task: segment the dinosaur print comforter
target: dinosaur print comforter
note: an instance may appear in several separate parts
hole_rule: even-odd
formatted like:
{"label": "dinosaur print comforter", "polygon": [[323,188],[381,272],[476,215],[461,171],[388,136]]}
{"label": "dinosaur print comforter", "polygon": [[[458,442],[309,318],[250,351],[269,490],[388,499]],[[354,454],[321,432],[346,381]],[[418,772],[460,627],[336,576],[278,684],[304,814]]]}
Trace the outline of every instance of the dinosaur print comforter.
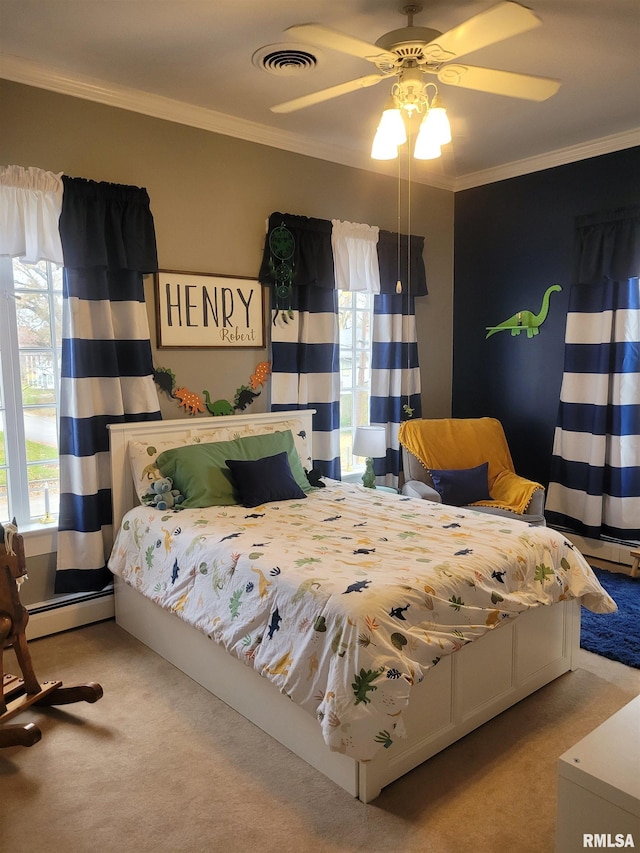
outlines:
{"label": "dinosaur print comforter", "polygon": [[119,530],[109,564],[111,571],[146,596],[206,634],[271,681],[290,698],[318,718],[328,747],[364,761],[404,733],[401,713],[409,701],[411,690],[439,660],[530,608],[574,597],[595,612],[610,612],[617,608],[582,557],[559,532],[515,521],[328,480],[327,488],[313,490],[305,500],[266,504],[250,510],[238,505],[167,513],[141,506],[127,513]]}

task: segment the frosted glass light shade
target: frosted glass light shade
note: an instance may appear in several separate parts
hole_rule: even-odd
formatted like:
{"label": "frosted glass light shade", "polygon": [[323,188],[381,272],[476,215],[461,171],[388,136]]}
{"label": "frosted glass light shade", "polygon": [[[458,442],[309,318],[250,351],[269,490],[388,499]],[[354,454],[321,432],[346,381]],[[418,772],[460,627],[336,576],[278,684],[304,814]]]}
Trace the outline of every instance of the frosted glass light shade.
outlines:
{"label": "frosted glass light shade", "polygon": [[431,112],[430,110],[421,122],[414,149],[414,158],[423,160],[435,159],[441,156],[440,143],[436,128],[428,122]]}
{"label": "frosted glass light shade", "polygon": [[430,108],[423,120],[424,129],[435,142],[441,146],[449,143],[452,139],[450,125],[445,108],[440,105],[441,102]]}
{"label": "frosted glass light shade", "polygon": [[441,156],[441,150],[439,144],[424,134],[419,133],[414,148],[414,156],[416,159],[423,160],[436,159]]}
{"label": "frosted glass light shade", "polygon": [[372,159],[383,160],[387,160],[396,159],[398,156],[398,149],[396,145],[383,138],[377,131],[372,145],[371,156]]}
{"label": "frosted glass light shade", "polygon": [[394,104],[388,106],[384,109],[378,130],[383,133],[385,138],[392,142],[397,146],[404,144],[407,140],[406,130],[400,109]]}
{"label": "frosted glass light shade", "polygon": [[392,100],[387,105],[384,110],[373,141],[371,155],[373,159],[385,160],[394,159],[398,157],[398,146],[404,144],[407,139],[405,125],[400,111]]}

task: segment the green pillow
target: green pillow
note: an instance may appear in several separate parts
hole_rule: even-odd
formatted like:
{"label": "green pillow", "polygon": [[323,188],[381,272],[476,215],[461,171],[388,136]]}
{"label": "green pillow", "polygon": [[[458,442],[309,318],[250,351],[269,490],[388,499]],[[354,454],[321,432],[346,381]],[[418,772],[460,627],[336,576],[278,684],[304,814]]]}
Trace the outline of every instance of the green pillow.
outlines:
{"label": "green pillow", "polygon": [[234,485],[231,473],[226,465],[226,459],[253,461],[286,451],[293,477],[303,491],[308,492],[311,488],[295,447],[291,429],[272,433],[244,437],[226,441],[198,444],[166,450],[157,457],[156,463],[163,476],[172,478],[174,487],[186,498],[181,506],[187,508],[200,508],[210,506],[225,506],[241,503]]}

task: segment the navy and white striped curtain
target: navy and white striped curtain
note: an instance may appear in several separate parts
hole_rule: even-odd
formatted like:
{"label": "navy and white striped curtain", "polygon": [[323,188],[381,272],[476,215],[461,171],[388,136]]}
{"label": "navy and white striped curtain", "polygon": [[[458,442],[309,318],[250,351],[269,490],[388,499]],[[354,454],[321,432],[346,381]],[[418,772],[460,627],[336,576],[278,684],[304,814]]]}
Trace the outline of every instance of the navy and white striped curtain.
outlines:
{"label": "navy and white striped curtain", "polygon": [[403,294],[382,294],[374,296],[374,306],[370,411],[370,423],[386,427],[387,445],[386,457],[374,460],[374,469],[378,485],[386,485],[397,489],[401,463],[401,457],[398,435],[400,423],[412,417],[421,417],[421,389],[416,332],[414,296]]}
{"label": "navy and white striped curtain", "polygon": [[581,217],[577,222],[576,263],[566,328],[565,361],[558,420],[554,438],[552,470],[546,505],[546,516],[550,523],[593,538],[605,537],[632,542],[640,541],[640,293],[638,276],[640,272],[640,206],[600,215]]}
{"label": "navy and white striped curtain", "polygon": [[[421,417],[421,393],[415,319],[415,297],[428,294],[423,257],[424,237],[401,235],[354,223],[322,220],[274,212],[269,219],[268,232],[284,224],[295,238],[293,301],[293,318],[276,311],[272,329],[271,409],[275,411],[309,407],[317,410],[313,425],[314,464],[324,475],[340,480],[340,408],[338,305],[336,283],[344,289],[371,289],[374,294],[370,423],[385,426],[387,434],[387,453],[385,458],[373,461],[378,483],[397,487],[400,464],[398,433],[400,422],[410,416]],[[269,253],[269,241],[267,237],[259,279],[264,284],[275,285],[274,265]],[[338,262],[335,266],[332,241],[334,227],[338,232]],[[377,268],[372,276],[370,268],[372,246],[377,249]],[[395,293],[398,278],[403,282],[403,294]]]}
{"label": "navy and white striped curtain", "polygon": [[[269,231],[283,224],[293,235],[295,243],[293,262],[294,282],[291,299],[292,317],[287,312],[275,311],[271,329],[272,353],[271,378],[271,411],[312,408],[316,410],[313,420],[313,465],[327,477],[340,479],[339,404],[340,388],[339,367],[338,308],[331,244],[332,222],[287,214],[273,213],[269,220]],[[259,279],[262,283],[271,285],[273,293],[274,274],[267,238]]]}
{"label": "navy and white striped curtain", "polygon": [[63,176],[64,189],[60,228],[64,261],[63,284],[63,333],[61,367],[60,436],[60,499],[56,593],[88,592],[104,588],[112,579],[106,564],[112,545],[112,515],[108,423],[161,419],[156,387],[153,381],[152,355],[143,286],[143,274],[157,271],[157,253],[154,227],[146,189],[102,183]]}
{"label": "navy and white striped curtain", "polygon": [[[410,241],[407,236],[381,231],[379,235],[378,251],[381,293],[374,297],[370,418],[372,424],[385,426],[387,435],[387,453],[385,458],[373,460],[378,484],[397,488],[401,466],[401,456],[398,434],[400,423],[412,417],[421,417],[421,387],[415,316],[415,297],[428,294],[423,256],[424,238],[412,235]],[[402,285],[402,294],[395,293],[398,279]]]}

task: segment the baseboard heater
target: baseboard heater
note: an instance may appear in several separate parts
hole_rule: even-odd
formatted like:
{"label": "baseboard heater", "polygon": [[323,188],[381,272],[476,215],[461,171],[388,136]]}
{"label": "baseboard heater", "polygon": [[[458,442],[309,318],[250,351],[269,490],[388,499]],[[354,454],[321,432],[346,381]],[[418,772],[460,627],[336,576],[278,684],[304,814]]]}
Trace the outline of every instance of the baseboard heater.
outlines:
{"label": "baseboard heater", "polygon": [[114,606],[113,585],[103,590],[93,593],[82,593],[64,596],[43,602],[28,605],[29,621],[27,629],[27,639],[31,640],[57,633],[114,617],[115,610]]}
{"label": "baseboard heater", "polygon": [[631,566],[633,562],[630,551],[638,546],[631,543],[625,543],[606,539],[596,540],[581,536],[577,534],[563,530],[562,532],[583,554],[587,558],[592,557],[616,564]]}

